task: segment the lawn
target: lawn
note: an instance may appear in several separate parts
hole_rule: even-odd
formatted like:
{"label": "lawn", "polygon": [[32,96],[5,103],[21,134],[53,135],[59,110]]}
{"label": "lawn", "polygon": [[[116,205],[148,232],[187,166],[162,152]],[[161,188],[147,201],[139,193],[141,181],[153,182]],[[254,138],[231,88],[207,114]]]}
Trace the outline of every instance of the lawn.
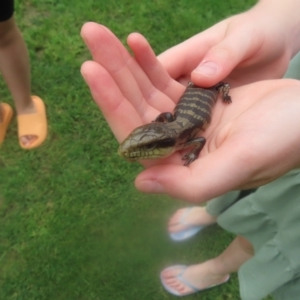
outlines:
{"label": "lawn", "polygon": [[[182,244],[173,244],[166,233],[166,224],[169,216],[178,208],[186,204],[167,197],[141,194],[134,189],[133,182],[141,167],[138,163],[129,163],[117,156],[117,145],[101,113],[96,106],[80,74],[80,65],[90,56],[80,37],[80,28],[86,21],[95,21],[110,27],[124,43],[129,32],[138,31],[145,35],[158,53],[184,40],[228,16],[242,11],[254,4],[256,0],[202,0],[196,1],[180,0],[175,2],[168,0],[142,1],[132,0],[111,1],[17,0],[15,17],[22,31],[30,53],[32,72],[32,92],[42,97],[46,103],[49,122],[49,135],[44,145],[36,150],[27,152],[20,149],[17,140],[17,126],[15,118],[9,128],[7,136],[0,152],[0,300],[99,300],[144,300],[175,299],[161,288],[158,275],[163,267],[176,263],[196,263],[218,255],[230,242],[233,237],[216,226],[208,228],[197,238]],[[207,300],[239,300],[238,286],[236,276],[231,279],[226,285],[184,298]],[[4,83],[0,80],[0,100],[12,104],[12,99]]]}

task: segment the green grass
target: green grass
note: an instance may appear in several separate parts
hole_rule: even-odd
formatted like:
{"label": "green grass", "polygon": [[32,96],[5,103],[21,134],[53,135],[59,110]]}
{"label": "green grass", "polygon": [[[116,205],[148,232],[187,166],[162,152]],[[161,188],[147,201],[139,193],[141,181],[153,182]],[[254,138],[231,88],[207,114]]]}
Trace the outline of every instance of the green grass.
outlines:
{"label": "green grass", "polygon": [[[79,71],[81,63],[91,58],[79,35],[81,26],[87,21],[100,22],[111,28],[124,43],[129,32],[139,31],[147,37],[157,53],[184,40],[227,16],[244,10],[257,1],[251,0],[206,0],[196,1],[180,0],[175,2],[168,0],[145,1],[129,0],[92,1],[18,0],[15,16],[25,38],[31,57],[33,93],[41,96],[46,102],[49,121],[49,135],[45,144],[39,149],[27,152],[20,149],[18,144],[16,121],[12,122],[0,154],[0,299],[52,300],[106,300],[175,299],[161,288],[158,275],[163,267],[176,263],[196,263],[212,257],[220,253],[232,239],[231,235],[214,226],[206,230],[198,238],[182,244],[171,243],[167,236],[166,225],[168,218],[177,208],[186,205],[166,197],[141,194],[134,190],[133,182],[136,175],[142,168],[137,164],[131,164],[119,158],[116,152],[118,146],[102,116],[92,99]],[[214,300],[239,299],[237,279],[234,275],[227,285],[185,298],[190,299]],[[13,104],[10,95],[4,83],[0,80],[0,100]]]}

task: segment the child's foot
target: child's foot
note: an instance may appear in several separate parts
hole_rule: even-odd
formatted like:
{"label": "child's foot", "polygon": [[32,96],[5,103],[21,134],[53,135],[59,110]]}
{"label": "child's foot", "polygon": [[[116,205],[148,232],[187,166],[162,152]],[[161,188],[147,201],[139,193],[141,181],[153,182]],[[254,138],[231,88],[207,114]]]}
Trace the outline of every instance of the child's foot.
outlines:
{"label": "child's foot", "polygon": [[11,107],[8,104],[4,103],[0,103],[0,112],[1,116],[0,121],[0,145],[3,142],[6,134],[7,129],[13,115],[13,111]]}
{"label": "child's foot", "polygon": [[194,206],[196,207],[190,207],[178,210],[173,216],[170,220],[168,226],[168,230],[171,238],[175,241],[182,241],[188,239],[196,234],[205,227],[212,224],[216,223],[216,217],[212,216],[213,215],[208,214],[205,207],[200,207]]}
{"label": "child's foot", "polygon": [[43,102],[40,98],[36,96],[32,96],[33,103],[34,107],[29,107],[25,110],[21,112],[18,112],[18,128],[19,140],[20,146],[24,149],[30,149],[35,148],[41,145],[45,141],[47,134],[47,123],[45,107]]}
{"label": "child's foot", "polygon": [[178,296],[182,296],[192,294],[227,282],[229,278],[229,274],[217,274],[212,271],[213,265],[213,261],[211,260],[201,264],[186,266],[178,265],[164,269],[161,273],[161,281],[166,290],[171,293]]}

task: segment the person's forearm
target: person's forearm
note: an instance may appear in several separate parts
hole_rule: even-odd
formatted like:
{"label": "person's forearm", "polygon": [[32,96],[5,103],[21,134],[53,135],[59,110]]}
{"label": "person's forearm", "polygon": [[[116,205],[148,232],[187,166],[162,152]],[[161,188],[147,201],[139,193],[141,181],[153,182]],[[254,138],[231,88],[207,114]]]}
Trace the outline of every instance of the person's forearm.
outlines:
{"label": "person's forearm", "polygon": [[293,56],[300,51],[300,19],[299,15],[300,7],[300,0],[259,0],[257,4],[250,10],[255,14],[265,14],[265,17],[270,19],[270,22],[274,22],[275,19],[278,25],[279,23],[282,30],[281,34],[285,33],[288,43],[291,47],[292,55]]}

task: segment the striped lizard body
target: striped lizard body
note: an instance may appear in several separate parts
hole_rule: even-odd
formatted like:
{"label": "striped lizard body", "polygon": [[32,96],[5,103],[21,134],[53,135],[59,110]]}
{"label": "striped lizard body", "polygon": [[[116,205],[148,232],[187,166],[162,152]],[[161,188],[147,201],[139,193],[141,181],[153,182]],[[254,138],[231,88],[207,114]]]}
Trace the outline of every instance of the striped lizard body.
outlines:
{"label": "striped lizard body", "polygon": [[152,123],[141,126],[132,131],[126,139],[120,144],[118,153],[129,161],[133,161],[145,159],[153,159],[166,157],[177,151],[185,148],[192,147],[192,150],[182,157],[186,166],[198,158],[199,154],[206,142],[205,137],[197,137],[198,133],[206,129],[210,122],[212,117],[212,109],[217,101],[218,95],[221,91],[224,103],[231,103],[231,98],[228,94],[230,88],[229,84],[221,82],[210,88],[201,88],[191,83],[188,86],[175,107],[173,114],[169,112],[161,113]]}

